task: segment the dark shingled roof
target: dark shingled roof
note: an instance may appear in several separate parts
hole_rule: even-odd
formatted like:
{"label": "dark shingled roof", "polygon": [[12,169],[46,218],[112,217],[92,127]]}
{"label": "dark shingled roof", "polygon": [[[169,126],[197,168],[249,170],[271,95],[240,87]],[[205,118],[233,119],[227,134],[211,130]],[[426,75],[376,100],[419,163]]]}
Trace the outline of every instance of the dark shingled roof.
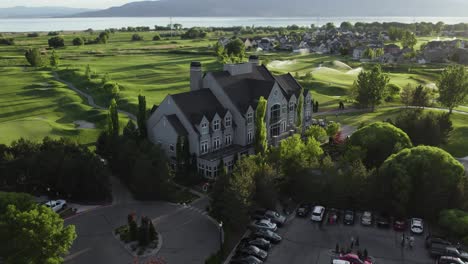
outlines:
{"label": "dark shingled roof", "polygon": [[183,136],[188,135],[188,132],[180,121],[178,117],[174,114],[175,115],[170,115],[166,117],[168,121],[176,131],[179,136]]}
{"label": "dark shingled roof", "polygon": [[202,90],[193,91],[177,94],[171,96],[176,104],[181,110],[186,117],[191,123],[193,125],[199,124],[205,115],[210,120],[210,122],[217,112],[222,118],[227,111],[225,108],[224,108],[213,94],[210,89],[200,89]]}
{"label": "dark shingled roof", "polygon": [[288,74],[281,75],[277,76],[274,77],[280,86],[288,96],[288,100],[293,94],[297,97],[298,97],[301,90],[301,86],[299,84],[292,75],[288,73]]}

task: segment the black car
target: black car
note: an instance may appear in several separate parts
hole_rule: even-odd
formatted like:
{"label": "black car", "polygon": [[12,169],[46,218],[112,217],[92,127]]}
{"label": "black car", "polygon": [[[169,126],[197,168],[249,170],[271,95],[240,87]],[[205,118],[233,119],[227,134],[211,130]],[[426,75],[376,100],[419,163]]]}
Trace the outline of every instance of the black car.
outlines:
{"label": "black car", "polygon": [[296,215],[299,217],[307,217],[311,210],[311,206],[312,205],[303,203],[304,204],[300,204],[296,212]]}
{"label": "black car", "polygon": [[350,210],[346,210],[344,213],[343,219],[343,223],[346,225],[353,225],[354,223],[355,216],[354,211]]}
{"label": "black car", "polygon": [[253,256],[243,255],[237,255],[229,262],[232,264],[261,264],[264,262]]}
{"label": "black car", "polygon": [[264,250],[268,251],[271,247],[271,243],[267,240],[263,238],[258,238],[252,237],[254,238],[246,238],[242,239],[240,243],[244,245],[252,245]]}
{"label": "black car", "polygon": [[427,238],[426,236],[425,244],[426,248],[430,248],[432,243],[445,245],[447,246],[451,246],[452,244],[443,237],[439,236],[428,236]]}
{"label": "black car", "polygon": [[237,254],[242,255],[244,255],[249,256],[247,255],[253,256],[259,259],[264,261],[267,258],[268,254],[267,252],[255,246],[251,245],[239,245],[237,249]]}
{"label": "black car", "polygon": [[282,237],[274,232],[267,230],[259,230],[255,232],[254,231],[253,236],[259,238],[263,238],[273,243],[279,243],[282,239]]}
{"label": "black car", "polygon": [[391,223],[390,218],[387,213],[384,213],[377,216],[376,221],[377,227],[384,228],[389,228]]}

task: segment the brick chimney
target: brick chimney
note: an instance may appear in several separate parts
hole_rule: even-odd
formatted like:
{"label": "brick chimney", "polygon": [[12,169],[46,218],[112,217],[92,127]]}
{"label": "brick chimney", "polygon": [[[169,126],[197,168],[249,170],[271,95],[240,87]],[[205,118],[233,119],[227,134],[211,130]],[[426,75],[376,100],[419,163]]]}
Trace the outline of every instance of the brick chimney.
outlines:
{"label": "brick chimney", "polygon": [[191,62],[190,71],[190,87],[191,91],[194,91],[202,89],[203,83],[203,75],[202,66],[200,62],[194,62]]}

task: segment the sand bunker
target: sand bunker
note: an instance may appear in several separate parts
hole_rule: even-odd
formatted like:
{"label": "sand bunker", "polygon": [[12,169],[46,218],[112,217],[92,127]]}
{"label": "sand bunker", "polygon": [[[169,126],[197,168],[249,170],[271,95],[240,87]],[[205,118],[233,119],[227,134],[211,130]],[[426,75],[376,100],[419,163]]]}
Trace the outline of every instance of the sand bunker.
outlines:
{"label": "sand bunker", "polygon": [[73,122],[77,127],[79,129],[95,129],[96,127],[94,123],[89,122],[82,120],[78,120]]}
{"label": "sand bunker", "polygon": [[274,60],[268,64],[269,67],[276,68],[281,68],[293,65],[296,63],[296,60],[285,60],[287,61]]}

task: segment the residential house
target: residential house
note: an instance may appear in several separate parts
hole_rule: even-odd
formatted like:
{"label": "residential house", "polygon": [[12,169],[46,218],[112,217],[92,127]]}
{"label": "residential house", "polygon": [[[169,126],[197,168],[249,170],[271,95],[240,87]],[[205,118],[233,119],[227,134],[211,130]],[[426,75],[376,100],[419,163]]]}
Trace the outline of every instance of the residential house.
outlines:
{"label": "residential house", "polygon": [[248,63],[234,64],[225,64],[223,71],[203,73],[202,66],[200,62],[192,62],[190,70],[190,91],[167,96],[160,105],[148,119],[148,137],[154,144],[160,144],[172,161],[175,162],[177,140],[183,137],[188,137],[190,153],[196,156],[198,169],[200,174],[212,179],[219,175],[218,167],[221,161],[230,172],[235,160],[242,155],[254,153],[253,145],[255,138],[255,112],[261,95],[268,101],[265,122],[268,142],[272,145],[278,145],[281,140],[293,134],[297,118],[297,102],[302,90],[304,97],[303,123],[305,127],[311,125],[312,101],[311,94],[302,88],[291,74],[274,75],[263,65],[259,65],[259,60],[257,56],[251,56]]}

